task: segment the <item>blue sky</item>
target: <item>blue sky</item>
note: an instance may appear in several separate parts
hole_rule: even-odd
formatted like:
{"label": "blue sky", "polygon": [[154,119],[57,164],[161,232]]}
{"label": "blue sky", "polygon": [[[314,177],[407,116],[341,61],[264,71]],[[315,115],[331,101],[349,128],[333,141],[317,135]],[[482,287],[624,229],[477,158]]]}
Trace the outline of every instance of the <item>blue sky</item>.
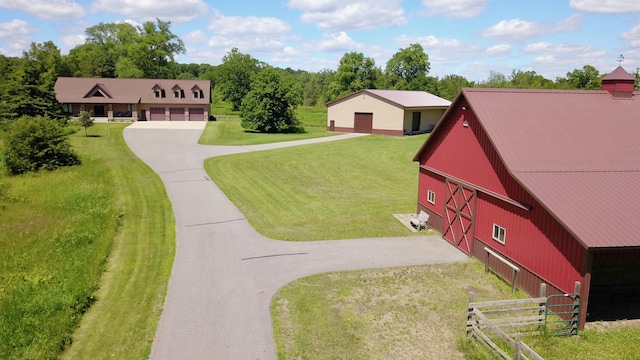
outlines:
{"label": "blue sky", "polygon": [[640,0],[387,0],[383,1],[359,0],[179,0],[0,0],[0,53],[6,56],[19,56],[33,42],[53,41],[65,53],[75,46],[84,42],[84,29],[102,22],[128,21],[137,24],[158,18],[172,23],[172,31],[185,42],[187,52],[177,58],[178,62],[219,64],[223,56],[233,47],[273,66],[314,71],[337,68],[340,58],[347,52],[356,51],[374,59],[377,66],[384,68],[387,60],[397,51],[413,43],[420,43],[431,60],[431,75],[441,77],[448,74],[459,74],[473,81],[486,80],[491,71],[508,75],[513,70],[532,70],[552,80],[589,63],[605,74],[615,69],[620,54],[624,55],[623,67],[633,73],[640,65]]}

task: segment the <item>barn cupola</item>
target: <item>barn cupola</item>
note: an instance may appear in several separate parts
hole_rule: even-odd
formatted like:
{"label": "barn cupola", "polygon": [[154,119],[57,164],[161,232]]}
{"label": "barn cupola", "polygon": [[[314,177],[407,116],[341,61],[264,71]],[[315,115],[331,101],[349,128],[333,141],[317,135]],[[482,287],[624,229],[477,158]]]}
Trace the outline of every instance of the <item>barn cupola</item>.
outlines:
{"label": "barn cupola", "polygon": [[628,73],[619,65],[615,70],[606,76],[602,80],[602,85],[601,89],[608,91],[616,98],[631,98],[633,95],[634,85],[636,78]]}

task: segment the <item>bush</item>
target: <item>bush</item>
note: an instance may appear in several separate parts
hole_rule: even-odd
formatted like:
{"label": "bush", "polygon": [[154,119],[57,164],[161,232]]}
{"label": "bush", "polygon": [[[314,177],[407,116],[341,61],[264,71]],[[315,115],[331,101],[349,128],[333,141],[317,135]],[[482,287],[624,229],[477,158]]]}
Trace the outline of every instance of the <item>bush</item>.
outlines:
{"label": "bush", "polygon": [[31,117],[25,116],[14,121],[8,128],[4,158],[8,172],[13,175],[25,173],[30,171],[53,170],[63,166],[70,166],[80,164],[80,160],[71,147],[65,134],[64,127],[55,120],[43,116]]}
{"label": "bush", "polygon": [[253,88],[242,101],[241,110],[241,125],[244,129],[268,133],[303,133],[304,129],[295,116],[295,108],[301,101],[301,95],[300,88],[294,83],[292,78],[287,73],[271,68],[266,68],[258,74],[253,84]]}

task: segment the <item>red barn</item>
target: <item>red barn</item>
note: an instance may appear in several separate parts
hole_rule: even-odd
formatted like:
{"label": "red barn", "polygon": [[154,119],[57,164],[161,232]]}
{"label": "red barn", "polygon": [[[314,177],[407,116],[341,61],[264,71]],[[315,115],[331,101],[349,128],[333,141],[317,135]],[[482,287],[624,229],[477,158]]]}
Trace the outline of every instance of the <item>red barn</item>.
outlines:
{"label": "red barn", "polygon": [[536,297],[541,282],[547,283],[552,293],[573,293],[575,282],[581,282],[581,328],[587,316],[601,310],[597,299],[606,298],[610,307],[624,293],[640,289],[640,237],[636,225],[640,224],[640,108],[640,93],[634,91],[634,77],[620,67],[603,79],[602,90],[591,91],[501,89],[462,89],[413,160],[420,163],[418,199],[418,211],[423,210],[430,214],[429,225],[442,233],[444,238],[462,251],[488,263],[506,278],[511,278],[511,269],[495,261],[495,256],[489,256],[486,249],[503,257],[520,269],[515,285]]}

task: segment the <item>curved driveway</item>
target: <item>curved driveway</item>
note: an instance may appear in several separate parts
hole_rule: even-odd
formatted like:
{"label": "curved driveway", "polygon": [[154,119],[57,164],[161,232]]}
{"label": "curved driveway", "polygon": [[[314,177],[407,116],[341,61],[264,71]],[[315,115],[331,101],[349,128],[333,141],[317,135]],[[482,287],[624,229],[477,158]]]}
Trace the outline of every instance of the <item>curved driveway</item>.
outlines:
{"label": "curved driveway", "polygon": [[138,122],[127,127],[124,132],[125,141],[131,149],[161,177],[173,206],[176,222],[176,254],[163,311],[151,352],[150,359],[277,359],[270,313],[270,302],[280,287],[298,278],[322,272],[463,261],[468,258],[438,236],[425,236],[305,242],[288,242],[269,239],[257,233],[237,208],[207,176],[203,164],[206,158],[222,155],[351,138],[360,135],[350,134],[310,140],[250,146],[210,146],[197,144],[205,124]]}

